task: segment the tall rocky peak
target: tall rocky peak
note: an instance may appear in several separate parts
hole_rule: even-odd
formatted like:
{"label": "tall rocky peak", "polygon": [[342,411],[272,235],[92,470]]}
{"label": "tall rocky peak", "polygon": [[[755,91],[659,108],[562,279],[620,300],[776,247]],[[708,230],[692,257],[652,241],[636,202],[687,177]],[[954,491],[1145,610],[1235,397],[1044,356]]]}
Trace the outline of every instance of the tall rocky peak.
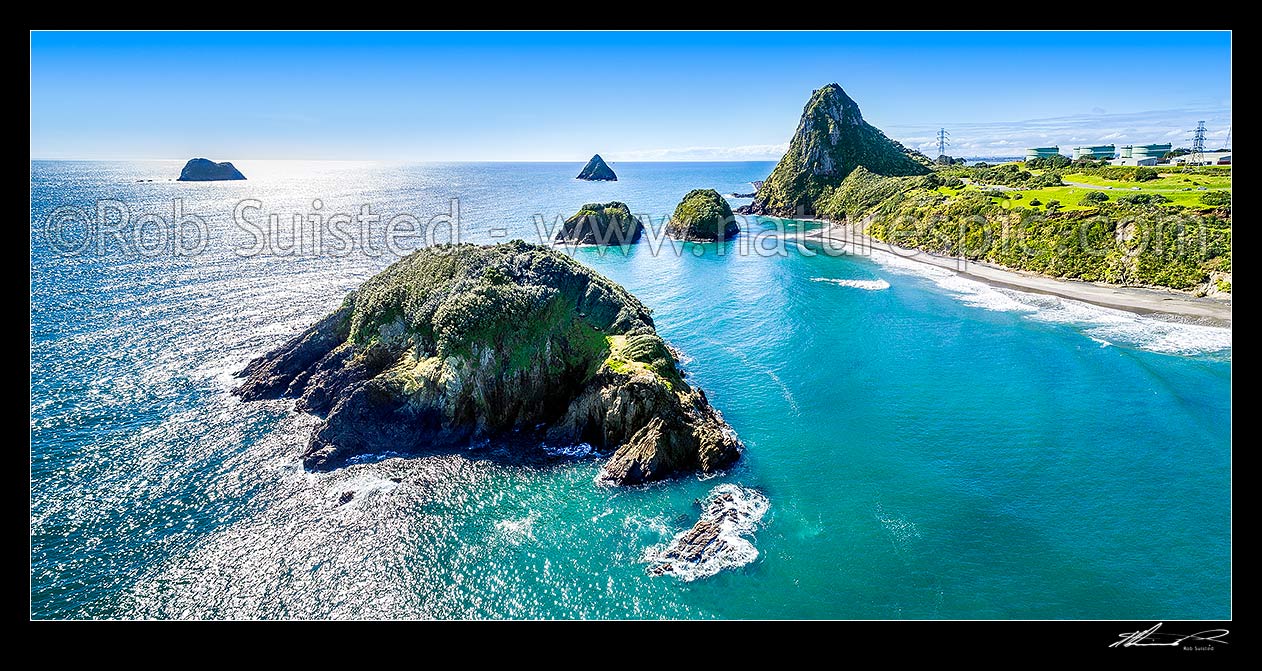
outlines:
{"label": "tall rocky peak", "polygon": [[816,210],[816,203],[826,189],[834,188],[857,167],[862,166],[879,175],[892,176],[921,175],[930,171],[928,158],[901,145],[864,120],[858,105],[838,84],[833,83],[814,91],[806,105],[787,152],[758,190],[753,203],[740,209],[740,213],[785,216],[813,214]]}
{"label": "tall rocky peak", "polygon": [[576,179],[592,181],[617,181],[617,176],[600,155],[596,154],[588,161]]}

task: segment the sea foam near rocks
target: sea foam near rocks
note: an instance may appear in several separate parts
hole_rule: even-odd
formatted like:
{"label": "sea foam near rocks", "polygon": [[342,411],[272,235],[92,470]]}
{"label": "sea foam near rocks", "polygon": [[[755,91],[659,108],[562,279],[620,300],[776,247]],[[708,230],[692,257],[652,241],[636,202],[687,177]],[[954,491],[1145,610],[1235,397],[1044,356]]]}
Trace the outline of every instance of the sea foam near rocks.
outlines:
{"label": "sea foam near rocks", "polygon": [[692,527],[679,533],[666,545],[647,548],[643,559],[650,564],[649,572],[654,575],[672,575],[686,582],[714,575],[725,569],[739,568],[752,562],[759,556],[758,550],[748,537],[754,533],[770,506],[768,498],[757,490],[726,482],[714,488],[703,502],[703,511],[697,523]]}

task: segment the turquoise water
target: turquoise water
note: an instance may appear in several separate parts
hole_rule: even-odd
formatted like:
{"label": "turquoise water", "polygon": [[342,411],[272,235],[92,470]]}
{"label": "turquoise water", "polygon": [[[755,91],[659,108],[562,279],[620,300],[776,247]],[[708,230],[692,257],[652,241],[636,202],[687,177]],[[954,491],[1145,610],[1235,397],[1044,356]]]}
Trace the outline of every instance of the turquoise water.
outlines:
{"label": "turquoise water", "polygon": [[[1230,616],[1230,330],[1161,321],[982,285],[896,257],[806,257],[792,244],[784,256],[741,255],[738,241],[654,255],[644,243],[624,255],[582,247],[575,256],[625,286],[652,308],[660,332],[685,353],[689,372],[748,445],[745,461],[727,475],[622,491],[594,485],[598,460],[516,468],[471,454],[385,460],[326,474],[305,473],[297,460],[315,422],[280,402],[242,404],[229,394],[233,372],[335,306],[344,294],[391,261],[391,254],[240,256],[234,252],[251,238],[230,221],[234,204],[248,196],[278,214],[348,211],[410,212],[425,221],[458,198],[467,241],[536,237],[532,215],[570,214],[583,202],[621,199],[637,211],[662,216],[692,187],[744,192],[772,168],[769,163],[615,164],[619,183],[577,183],[578,164],[403,165],[240,161],[247,183],[183,184],[161,181],[178,174],[180,162],[32,162],[31,600],[34,617],[877,618],[1224,618]],[[103,197],[170,218],[173,198],[206,219],[211,238],[200,255],[144,255],[117,248],[70,258],[53,253],[43,222],[57,205],[91,209]],[[699,500],[723,482],[761,491],[771,504],[751,540],[759,555],[745,565],[691,582],[647,575],[646,556],[696,520]]]}

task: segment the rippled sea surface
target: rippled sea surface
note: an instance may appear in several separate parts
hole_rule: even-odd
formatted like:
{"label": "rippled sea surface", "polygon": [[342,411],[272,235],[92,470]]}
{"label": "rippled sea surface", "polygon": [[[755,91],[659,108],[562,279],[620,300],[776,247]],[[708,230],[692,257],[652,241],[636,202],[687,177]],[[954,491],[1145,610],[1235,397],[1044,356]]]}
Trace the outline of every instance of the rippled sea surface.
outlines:
{"label": "rippled sea surface", "polygon": [[[685,353],[688,369],[749,447],[743,462],[728,474],[628,490],[595,485],[599,461],[582,458],[518,467],[470,454],[385,459],[323,474],[305,473],[297,459],[316,423],[284,402],[242,404],[230,395],[235,371],[335,307],[346,293],[396,258],[390,252],[241,254],[255,238],[231,219],[240,200],[257,199],[256,221],[276,213],[285,232],[294,213],[412,213],[423,224],[458,200],[465,241],[537,240],[535,216],[569,215],[585,202],[616,200],[660,218],[692,187],[742,193],[771,170],[770,163],[614,164],[618,183],[572,180],[581,164],[400,165],[364,163],[237,162],[248,182],[173,183],[181,162],[33,162],[31,222],[31,605],[33,617],[256,618],[1221,618],[1230,617],[1230,329],[1178,324],[984,285],[898,258],[807,256],[790,242],[786,255],[740,254],[740,243],[772,223],[756,220],[738,241],[653,254],[644,243],[625,254],[580,248],[575,257],[627,287],[652,309],[660,332]],[[743,555],[727,570],[693,580],[648,574],[651,557],[698,516],[707,494],[732,484],[760,506]],[[205,249],[196,254],[142,253],[113,241],[75,256],[58,253],[85,240],[74,224],[46,225],[49,214],[64,205],[94,213],[100,200],[124,202],[133,220],[146,212],[172,220],[175,201],[206,221]],[[140,240],[158,247],[163,229],[151,219]],[[383,244],[379,226],[367,242]]]}

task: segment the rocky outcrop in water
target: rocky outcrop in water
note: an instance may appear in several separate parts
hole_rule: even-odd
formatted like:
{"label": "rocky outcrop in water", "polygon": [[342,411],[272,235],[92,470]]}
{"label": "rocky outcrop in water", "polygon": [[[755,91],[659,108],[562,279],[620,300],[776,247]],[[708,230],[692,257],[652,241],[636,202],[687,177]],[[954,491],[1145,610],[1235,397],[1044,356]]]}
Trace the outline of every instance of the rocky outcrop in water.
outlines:
{"label": "rocky outcrop in water", "polygon": [[722,570],[742,566],[756,559],[759,552],[745,536],[751,535],[770,506],[767,498],[760,492],[733,484],[723,484],[715,488],[702,504],[702,512],[694,526],[676,535],[663,549],[649,552],[649,573],[653,575],[673,575],[686,581],[713,575]]}
{"label": "rocky outcrop in water", "polygon": [[576,179],[592,181],[617,181],[617,176],[598,153],[588,161]]}
{"label": "rocky outcrop in water", "polygon": [[688,193],[677,206],[666,228],[667,234],[676,239],[698,241],[708,241],[725,240],[738,234],[740,230],[729,204],[715,189],[694,189]]}
{"label": "rocky outcrop in water", "polygon": [[632,244],[639,240],[643,232],[643,226],[640,220],[632,215],[626,204],[617,201],[603,204],[593,203],[583,205],[577,213],[565,221],[561,229],[555,234],[555,241],[576,244],[617,245]]}
{"label": "rocky outcrop in water", "polygon": [[195,158],[188,161],[183,168],[177,181],[211,181],[234,180],[246,180],[245,176],[229,162],[216,162],[203,158]]}
{"label": "rocky outcrop in water", "polygon": [[244,400],[295,398],[299,410],[325,417],[302,455],[306,468],[320,470],[336,468],[379,453],[419,454],[439,450],[460,449],[490,441],[509,451],[536,452],[541,444],[587,444],[611,453],[600,479],[613,484],[639,484],[685,473],[719,471],[737,460],[743,446],[702,391],[685,382],[671,350],[656,333],[649,311],[626,290],[553,249],[517,241],[497,246],[452,245],[428,248],[401,259],[348,295],[338,309],[272,352],[252,361],[240,374],[246,380],[234,391]]}
{"label": "rocky outcrop in water", "polygon": [[758,188],[753,203],[738,209],[738,213],[780,216],[808,215],[816,213],[816,202],[860,165],[881,176],[906,176],[927,174],[933,165],[927,157],[898,143],[864,120],[858,106],[838,84],[834,83],[814,91],[804,110],[788,149],[771,174]]}

